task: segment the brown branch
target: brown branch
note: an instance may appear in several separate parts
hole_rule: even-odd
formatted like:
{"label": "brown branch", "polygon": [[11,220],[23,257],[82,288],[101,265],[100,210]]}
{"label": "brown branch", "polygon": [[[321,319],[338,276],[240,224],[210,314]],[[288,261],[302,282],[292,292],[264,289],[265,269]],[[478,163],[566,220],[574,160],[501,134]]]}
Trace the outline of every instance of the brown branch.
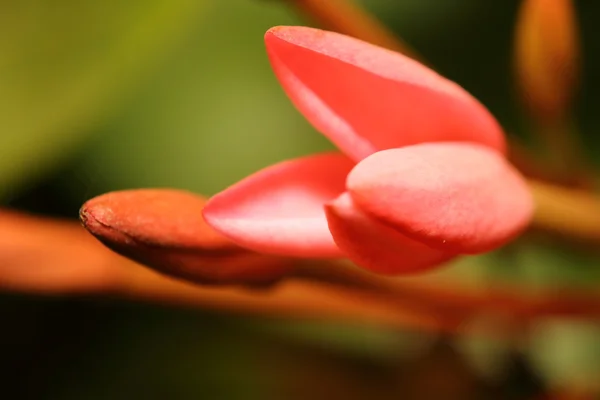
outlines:
{"label": "brown branch", "polygon": [[449,282],[425,277],[395,278],[376,275],[343,263],[322,265],[312,263],[300,266],[293,276],[299,278],[358,288],[382,295],[385,301],[397,301],[422,313],[445,319],[444,326],[458,325],[469,318],[485,313],[494,313],[515,317],[521,320],[526,320],[542,316],[582,317],[596,319],[600,319],[600,297],[591,291],[587,292],[570,288],[556,288],[533,292],[526,286],[493,285],[473,286],[458,282]]}
{"label": "brown branch", "polygon": [[590,245],[596,249],[600,244],[600,203],[597,197],[585,190],[568,188],[537,181],[529,181],[537,207],[532,229],[553,234],[562,239]]}
{"label": "brown branch", "polygon": [[392,278],[376,275],[347,264],[334,262],[313,263],[308,261],[298,264],[288,278],[276,285],[261,290],[228,286],[199,286],[163,276],[108,250],[75,223],[38,218],[11,213],[0,212],[0,287],[4,290],[46,294],[92,293],[101,294],[115,294],[122,297],[183,306],[196,306],[237,313],[289,318],[307,318],[376,324],[398,328],[406,326],[428,329],[452,331],[460,328],[462,322],[479,314],[488,313],[506,314],[525,319],[551,315],[573,316],[600,319],[600,296],[594,293],[581,293],[572,289],[540,291],[533,294],[525,287],[474,287],[422,278]]}
{"label": "brown branch", "polygon": [[130,268],[127,283],[116,289],[118,295],[136,300],[143,300],[180,306],[199,307],[237,314],[282,318],[295,318],[356,323],[363,323],[398,328],[413,327],[419,329],[432,330],[451,329],[443,326],[445,321],[404,306],[398,302],[382,302],[381,296],[359,289],[329,285],[314,281],[298,280],[290,280],[264,290],[235,287],[207,287],[197,286],[169,279],[141,267],[136,269]]}
{"label": "brown branch", "polygon": [[[381,296],[360,288],[335,287],[321,282],[293,280],[265,289],[253,289],[236,286],[200,286],[165,276],[118,255],[104,246],[75,222],[36,217],[0,210],[0,290],[4,291],[48,295],[92,294],[97,295],[113,295],[130,299],[192,307],[199,307],[241,314],[248,314],[284,318],[306,318],[364,323],[395,327],[415,326],[424,329],[438,329],[442,323],[433,317],[402,306],[399,302],[393,303],[383,302]],[[219,269],[218,262],[213,268]]]}

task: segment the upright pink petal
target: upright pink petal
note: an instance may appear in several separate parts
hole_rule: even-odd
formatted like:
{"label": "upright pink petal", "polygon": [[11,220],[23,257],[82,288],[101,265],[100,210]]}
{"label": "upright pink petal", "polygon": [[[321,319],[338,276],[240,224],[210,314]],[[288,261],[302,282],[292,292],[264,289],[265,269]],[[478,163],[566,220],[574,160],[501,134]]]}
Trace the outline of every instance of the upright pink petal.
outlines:
{"label": "upright pink petal", "polygon": [[520,233],[530,221],[533,211],[533,200],[526,183],[516,170],[497,152],[481,145],[461,143],[429,143],[378,152],[359,163],[348,176],[347,187],[356,204],[365,212],[414,239],[446,251],[461,253],[478,253],[488,251],[504,244]]}
{"label": "upright pink petal", "polygon": [[400,54],[340,34],[303,27],[274,27],[265,34],[266,47],[274,70],[284,89],[296,106],[317,129],[326,135],[344,152],[357,161],[379,150],[400,147],[424,142],[457,141],[477,142],[501,151],[505,148],[503,133],[497,122],[487,109],[462,88],[419,63]]}
{"label": "upright pink petal", "polygon": [[238,244],[247,248],[266,253],[303,257],[332,257],[342,255],[331,237],[324,211],[324,203],[334,198],[344,191],[345,178],[354,165],[350,159],[338,153],[325,153],[283,162],[269,167],[241,181],[210,199],[203,211],[204,216],[209,225]]}
{"label": "upright pink petal", "polygon": [[325,206],[330,230],[337,244],[350,260],[363,267],[382,274],[397,274],[422,272],[452,258],[454,254],[431,248],[407,237],[367,215],[356,207],[349,193],[345,193]]}

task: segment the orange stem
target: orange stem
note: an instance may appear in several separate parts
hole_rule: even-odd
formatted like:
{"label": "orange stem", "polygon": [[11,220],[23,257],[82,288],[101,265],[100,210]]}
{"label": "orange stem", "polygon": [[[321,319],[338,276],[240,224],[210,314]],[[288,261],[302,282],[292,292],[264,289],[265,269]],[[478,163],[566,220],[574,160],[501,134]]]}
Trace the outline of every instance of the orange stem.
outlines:
{"label": "orange stem", "polygon": [[534,196],[537,207],[532,229],[552,234],[562,239],[586,244],[595,250],[600,242],[600,203],[596,196],[583,189],[571,189],[537,181],[529,181],[530,187]]}
{"label": "orange stem", "polygon": [[109,251],[76,223],[31,217],[12,213],[0,212],[0,287],[6,290],[45,294],[61,294],[78,293],[115,294],[122,297],[170,304],[211,308],[224,311],[272,316],[361,322],[394,327],[412,326],[423,329],[456,330],[467,319],[483,313],[509,314],[522,319],[553,315],[600,319],[600,297],[594,293],[583,293],[570,290],[550,290],[532,294],[523,287],[470,287],[419,278],[397,279],[375,275],[350,265],[338,263],[300,263],[287,279],[272,287],[252,289],[228,286],[199,286],[166,277]]}
{"label": "orange stem", "polygon": [[396,301],[427,314],[442,316],[448,321],[459,323],[466,319],[480,314],[492,312],[504,315],[509,315],[525,320],[541,316],[582,317],[600,319],[600,298],[594,292],[576,291],[571,288],[557,288],[531,293],[527,287],[519,286],[500,285],[479,287],[468,286],[457,282],[450,282],[418,277],[410,278],[392,278],[373,274],[361,269],[340,263],[321,265],[312,263],[300,267],[293,275],[300,278],[345,285],[351,287],[359,287],[382,296],[384,301]]}

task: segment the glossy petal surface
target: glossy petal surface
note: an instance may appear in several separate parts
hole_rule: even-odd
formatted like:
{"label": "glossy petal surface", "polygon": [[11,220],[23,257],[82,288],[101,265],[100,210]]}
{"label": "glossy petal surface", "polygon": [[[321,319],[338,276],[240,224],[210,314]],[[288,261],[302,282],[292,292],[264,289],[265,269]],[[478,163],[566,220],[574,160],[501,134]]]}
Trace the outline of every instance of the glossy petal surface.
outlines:
{"label": "glossy petal surface", "polygon": [[284,89],[295,105],[316,128],[327,136],[344,152],[357,162],[376,151],[427,142],[452,141],[473,141],[504,152],[505,145],[502,130],[491,114],[475,99],[459,86],[417,62],[397,53],[339,34],[306,27],[274,27],[265,34],[266,47],[273,68]]}
{"label": "glossy petal surface", "polygon": [[454,255],[437,249],[433,249],[423,244],[408,238],[390,227],[370,217],[356,207],[349,193],[345,193],[326,205],[326,212],[330,229],[337,244],[345,253],[350,260],[363,267],[382,274],[402,274],[420,272],[433,267],[452,258]]}
{"label": "glossy petal surface", "polygon": [[360,162],[348,176],[347,187],[357,205],[367,213],[412,238],[443,250],[460,253],[480,253],[499,247],[512,239],[522,231],[530,221],[533,211],[533,200],[526,183],[516,170],[498,153],[480,145],[461,143],[430,143],[379,152]]}
{"label": "glossy petal surface", "polygon": [[303,257],[332,257],[341,255],[331,236],[328,228],[324,210],[324,203],[336,197],[343,192],[346,176],[355,164],[350,159],[338,153],[324,153],[279,163],[262,170],[232,186],[210,199],[204,210],[204,217],[211,226],[240,245],[258,251],[274,254]]}

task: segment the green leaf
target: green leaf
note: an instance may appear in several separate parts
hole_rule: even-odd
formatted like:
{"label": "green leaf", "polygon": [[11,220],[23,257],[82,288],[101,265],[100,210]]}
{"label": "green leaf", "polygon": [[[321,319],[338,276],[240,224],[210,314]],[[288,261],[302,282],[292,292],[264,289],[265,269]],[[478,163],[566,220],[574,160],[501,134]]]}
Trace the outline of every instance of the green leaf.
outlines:
{"label": "green leaf", "polygon": [[529,350],[529,354],[535,366],[546,379],[556,386],[582,388],[595,387],[595,383],[600,372],[600,325],[594,322],[570,320],[549,319],[541,321],[537,321],[532,333]]}
{"label": "green leaf", "polygon": [[328,321],[285,321],[279,320],[275,322],[263,322],[259,324],[248,324],[247,326],[255,329],[259,332],[282,337],[286,339],[298,342],[304,345],[311,345],[344,354],[351,354],[362,357],[384,359],[395,359],[402,357],[415,356],[428,350],[435,339],[435,335],[424,332],[407,330],[403,331],[359,324],[339,323]]}
{"label": "green leaf", "polygon": [[556,245],[552,246],[539,243],[521,243],[517,249],[516,261],[522,270],[521,278],[523,283],[529,285],[532,289],[543,287],[572,287],[584,289],[595,289],[600,278],[600,271],[596,254],[571,249],[566,246]]}
{"label": "green leaf", "polygon": [[149,73],[172,45],[198,18],[200,10],[204,8],[206,1],[188,0],[162,1],[158,0],[106,1],[70,1],[48,2],[40,0],[4,2],[0,7],[0,119],[2,123],[0,137],[0,197],[15,190],[18,184],[41,173],[61,160],[82,141],[91,124],[113,111],[133,86]]}
{"label": "green leaf", "polygon": [[476,256],[462,256],[445,267],[412,279],[430,279],[445,282],[456,282],[475,286],[499,284],[521,287],[530,291],[534,290],[570,287],[586,290],[594,289],[600,279],[600,270],[597,266],[597,256],[592,253],[588,253],[572,249],[567,246],[555,245],[530,240],[528,241],[519,241],[496,251]]}
{"label": "green leaf", "polygon": [[244,0],[229,0],[214,4],[206,23],[198,26],[190,40],[131,102],[128,109],[99,129],[97,142],[87,149],[74,181],[82,181],[87,193],[94,194],[117,189],[165,186],[182,188],[206,194],[211,194],[263,167],[280,160],[332,147],[320,134],[314,131],[288,100],[270,68],[263,42],[264,31],[275,25],[301,23],[287,4]]}

